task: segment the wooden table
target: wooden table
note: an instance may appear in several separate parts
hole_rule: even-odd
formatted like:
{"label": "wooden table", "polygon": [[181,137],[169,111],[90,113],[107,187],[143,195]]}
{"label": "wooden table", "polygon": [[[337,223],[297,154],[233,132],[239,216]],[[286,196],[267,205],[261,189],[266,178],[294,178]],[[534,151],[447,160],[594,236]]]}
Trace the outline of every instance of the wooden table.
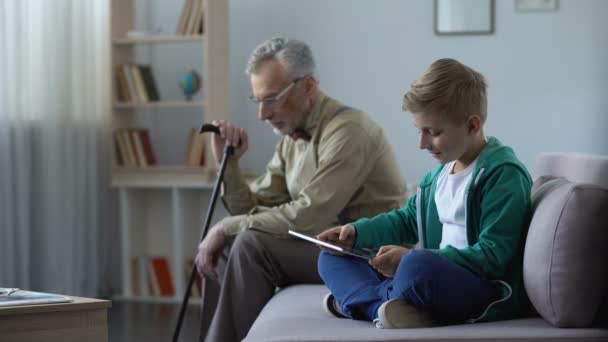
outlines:
{"label": "wooden table", "polygon": [[75,300],[70,303],[47,304],[7,307],[0,307],[0,342],[36,342],[40,341],[51,342],[70,342],[74,341],[99,342],[108,342],[107,310],[111,305],[111,301],[70,296]]}

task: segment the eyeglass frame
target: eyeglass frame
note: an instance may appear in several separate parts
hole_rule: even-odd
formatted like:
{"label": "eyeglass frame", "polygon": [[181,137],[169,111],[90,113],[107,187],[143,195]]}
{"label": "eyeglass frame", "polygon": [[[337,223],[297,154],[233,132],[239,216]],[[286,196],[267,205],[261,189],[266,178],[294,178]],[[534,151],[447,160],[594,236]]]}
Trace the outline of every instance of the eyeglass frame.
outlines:
{"label": "eyeglass frame", "polygon": [[283,97],[293,88],[296,83],[308,76],[309,75],[305,75],[294,79],[290,84],[276,95],[261,99],[256,98],[253,94],[249,96],[249,99],[257,105],[263,104],[266,106],[273,106],[277,104],[281,99]]}

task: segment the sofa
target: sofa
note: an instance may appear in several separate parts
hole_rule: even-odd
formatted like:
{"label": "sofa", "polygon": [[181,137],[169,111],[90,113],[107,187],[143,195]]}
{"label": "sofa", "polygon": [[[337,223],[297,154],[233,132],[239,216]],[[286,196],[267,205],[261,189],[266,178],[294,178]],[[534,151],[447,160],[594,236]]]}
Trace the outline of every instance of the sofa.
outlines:
{"label": "sofa", "polygon": [[544,153],[537,157],[533,175],[535,180],[532,192],[532,213],[524,253],[524,284],[533,308],[529,317],[504,321],[412,329],[377,329],[371,322],[334,318],[325,313],[321,302],[328,289],[323,285],[295,285],[280,289],[259,315],[244,341],[249,342],[266,341],[497,341],[608,341],[608,255],[608,157],[565,153]]}

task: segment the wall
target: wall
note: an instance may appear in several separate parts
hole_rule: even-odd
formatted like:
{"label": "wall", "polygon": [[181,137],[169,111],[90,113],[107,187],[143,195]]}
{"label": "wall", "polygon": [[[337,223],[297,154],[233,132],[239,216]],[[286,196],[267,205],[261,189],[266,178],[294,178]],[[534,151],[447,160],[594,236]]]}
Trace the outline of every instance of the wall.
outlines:
{"label": "wall", "polygon": [[435,60],[442,57],[454,57],[482,72],[489,80],[489,116],[485,134],[497,136],[505,143],[513,146],[522,160],[532,169],[535,154],[544,151],[573,151],[608,155],[608,140],[604,131],[608,129],[608,21],[604,19],[608,10],[608,0],[561,0],[556,12],[516,12],[513,0],[496,1],[496,33],[484,36],[436,36],[433,32],[433,2],[426,0],[387,0],[377,1],[355,0],[318,0],[296,1],[272,0],[230,0],[232,106],[236,123],[249,128],[251,140],[250,150],[243,160],[245,166],[260,172],[271,154],[277,139],[269,128],[257,120],[256,107],[247,102],[250,91],[249,81],[243,71],[250,51],[264,39],[274,36],[284,36],[308,41],[316,55],[322,89],[332,96],[369,112],[385,129],[398,155],[399,162],[408,182],[417,182],[435,163],[429,155],[417,148],[417,132],[411,123],[410,114],[401,111],[401,98],[411,83]]}

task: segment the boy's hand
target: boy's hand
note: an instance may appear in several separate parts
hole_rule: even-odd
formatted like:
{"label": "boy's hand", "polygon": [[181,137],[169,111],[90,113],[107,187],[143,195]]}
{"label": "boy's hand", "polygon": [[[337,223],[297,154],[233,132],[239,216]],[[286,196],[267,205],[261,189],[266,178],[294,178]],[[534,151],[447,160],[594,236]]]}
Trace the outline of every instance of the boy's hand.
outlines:
{"label": "boy's hand", "polygon": [[411,250],[404,247],[391,245],[381,246],[376,256],[369,261],[369,264],[382,274],[387,277],[393,277],[400,262],[403,256],[407,254]]}
{"label": "boy's hand", "polygon": [[[354,246],[356,238],[356,232],[354,226],[347,224],[348,225],[334,227],[329,229],[322,233],[317,236],[317,239],[326,242],[334,243],[340,245],[351,248]],[[330,252],[337,255],[342,255],[337,251],[320,246],[322,249]]]}

